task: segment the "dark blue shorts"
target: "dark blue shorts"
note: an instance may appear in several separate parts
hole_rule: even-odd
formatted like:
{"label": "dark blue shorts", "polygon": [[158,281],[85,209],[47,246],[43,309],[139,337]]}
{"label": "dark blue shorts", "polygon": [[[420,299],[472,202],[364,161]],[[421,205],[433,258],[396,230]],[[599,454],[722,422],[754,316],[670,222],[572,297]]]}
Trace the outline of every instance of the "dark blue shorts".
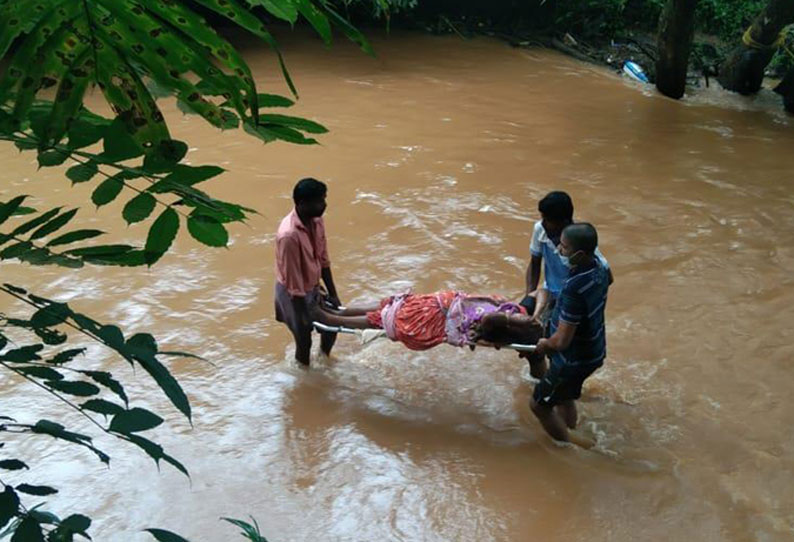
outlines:
{"label": "dark blue shorts", "polygon": [[563,402],[580,398],[583,382],[599,368],[603,365],[603,360],[586,364],[576,364],[567,362],[559,353],[552,354],[550,367],[539,383],[534,387],[533,398],[539,404],[553,406]]}

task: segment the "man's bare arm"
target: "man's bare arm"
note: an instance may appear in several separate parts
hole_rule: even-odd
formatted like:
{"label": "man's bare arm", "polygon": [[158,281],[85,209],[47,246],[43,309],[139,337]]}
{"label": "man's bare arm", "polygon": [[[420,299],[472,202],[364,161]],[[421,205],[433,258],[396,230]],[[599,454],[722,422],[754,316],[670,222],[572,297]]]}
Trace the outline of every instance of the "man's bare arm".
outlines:
{"label": "man's bare arm", "polygon": [[569,347],[574,337],[577,325],[561,321],[555,333],[547,339],[541,339],[537,345],[536,353],[544,354],[553,351],[563,351]]}
{"label": "man's bare arm", "polygon": [[542,260],[542,256],[532,255],[526,271],[526,293],[527,295],[537,290],[540,279]]}
{"label": "man's bare arm", "polygon": [[329,300],[338,306],[340,305],[340,301],[335,285],[330,267],[323,267],[321,270],[321,275],[329,295]]}

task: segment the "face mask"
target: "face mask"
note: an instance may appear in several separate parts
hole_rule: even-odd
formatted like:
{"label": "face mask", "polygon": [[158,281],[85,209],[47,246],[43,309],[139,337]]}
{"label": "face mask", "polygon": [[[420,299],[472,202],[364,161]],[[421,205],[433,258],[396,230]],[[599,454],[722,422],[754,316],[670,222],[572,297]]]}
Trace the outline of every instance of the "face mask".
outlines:
{"label": "face mask", "polygon": [[576,265],[571,262],[571,258],[575,256],[579,253],[578,252],[569,257],[564,255],[558,250],[558,255],[560,259],[564,266],[568,269],[571,269]]}

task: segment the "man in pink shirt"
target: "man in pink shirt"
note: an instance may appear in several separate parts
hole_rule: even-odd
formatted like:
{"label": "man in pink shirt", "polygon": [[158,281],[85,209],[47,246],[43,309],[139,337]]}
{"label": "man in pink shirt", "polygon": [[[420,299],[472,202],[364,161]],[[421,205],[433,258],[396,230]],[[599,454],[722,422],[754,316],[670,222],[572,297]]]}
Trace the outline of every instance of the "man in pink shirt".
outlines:
{"label": "man in pink shirt", "polygon": [[[276,319],[288,326],[294,337],[296,345],[295,357],[300,364],[308,365],[310,361],[312,322],[310,314],[312,307],[319,302],[320,280],[324,282],[330,303],[338,307],[340,303],[332,276],[328,254],[324,223],[322,216],[326,208],[327,186],[314,178],[304,178],[297,183],[293,191],[294,209],[282,219],[276,236],[276,270],[275,303]],[[328,356],[336,339],[336,333],[321,333],[321,350]]]}

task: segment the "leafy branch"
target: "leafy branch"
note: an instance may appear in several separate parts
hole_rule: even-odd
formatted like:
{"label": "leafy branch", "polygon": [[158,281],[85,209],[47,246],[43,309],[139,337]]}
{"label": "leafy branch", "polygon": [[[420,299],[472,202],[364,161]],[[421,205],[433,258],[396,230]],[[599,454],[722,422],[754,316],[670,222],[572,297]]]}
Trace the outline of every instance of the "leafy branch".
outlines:
{"label": "leafy branch", "polygon": [[[74,311],[68,305],[40,297],[14,285],[2,284],[0,291],[36,309],[29,318],[22,319],[0,314],[0,367],[26,380],[75,411],[104,433],[137,446],[156,462],[165,461],[188,476],[188,471],[180,462],[165,452],[162,446],[139,434],[162,425],[164,418],[144,408],[131,407],[124,386],[108,372],[65,367],[86,351],[85,347],[62,349],[52,352],[49,347],[64,345],[69,338],[58,327],[67,326],[112,350],[130,363],[142,367],[153,379],[176,408],[190,421],[191,415],[190,405],[181,387],[157,357],[161,355],[189,355],[176,352],[160,352],[153,337],[147,334],[136,334],[126,340],[118,326],[101,324],[88,316]],[[54,494],[57,490],[48,486],[37,486],[24,483],[13,487],[4,483],[4,491],[0,495],[0,529],[12,522],[10,529],[15,532],[15,538],[23,533],[49,540],[71,540],[56,537],[85,532],[91,524],[86,516],[74,515],[62,520],[50,513],[25,508],[20,499],[20,493],[42,496]],[[104,463],[109,463],[111,457],[94,445],[91,436],[69,430],[61,424],[48,420],[39,420],[35,423],[20,423],[6,416],[0,416],[0,433],[25,433],[44,435],[84,447],[92,452]],[[34,333],[40,341],[20,346],[12,342],[6,334],[8,329],[23,333]],[[16,471],[28,470],[27,465],[18,459],[2,459],[0,469]],[[121,398],[122,404],[99,397],[101,387]],[[87,399],[79,405],[67,396]],[[105,426],[95,416],[99,414],[109,421]],[[77,375],[77,379],[67,379],[65,374]]]}

